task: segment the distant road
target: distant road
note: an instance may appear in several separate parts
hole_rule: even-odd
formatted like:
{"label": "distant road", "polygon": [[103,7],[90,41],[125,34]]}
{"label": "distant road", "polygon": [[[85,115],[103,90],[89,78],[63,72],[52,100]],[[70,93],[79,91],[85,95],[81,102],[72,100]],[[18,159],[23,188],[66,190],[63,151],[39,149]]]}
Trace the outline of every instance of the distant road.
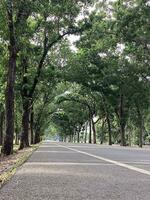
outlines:
{"label": "distant road", "polygon": [[60,143],[44,142],[40,147],[30,158],[17,172],[15,176],[0,190],[0,200],[150,200],[150,149],[143,149],[115,146],[111,147],[89,144],[80,144]]}

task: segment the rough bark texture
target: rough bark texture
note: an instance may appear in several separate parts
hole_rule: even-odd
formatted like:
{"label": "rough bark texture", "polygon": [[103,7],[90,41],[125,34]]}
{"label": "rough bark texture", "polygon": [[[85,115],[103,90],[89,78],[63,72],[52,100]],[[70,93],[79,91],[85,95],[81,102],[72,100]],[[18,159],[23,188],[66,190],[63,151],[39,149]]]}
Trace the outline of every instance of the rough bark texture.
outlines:
{"label": "rough bark texture", "polygon": [[7,83],[5,95],[6,109],[6,132],[3,146],[2,151],[3,154],[8,155],[12,154],[13,152],[13,145],[14,127],[14,88],[16,72],[16,66],[17,52],[17,48],[15,34],[13,18],[13,2],[14,1],[10,0],[8,1],[7,2],[7,12],[8,20],[9,38],[9,57],[8,66],[7,79]]}
{"label": "rough bark texture", "polygon": [[22,131],[20,145],[20,149],[22,149],[29,146],[29,112],[30,114],[29,110],[29,106],[28,101],[24,101],[26,102],[23,102],[23,110],[22,125]]}
{"label": "rough bark texture", "polygon": [[22,123],[22,131],[20,145],[20,149],[22,149],[29,146],[29,124],[30,108],[30,100],[28,92],[27,83],[28,85],[28,80],[26,75],[28,71],[27,72],[28,66],[27,60],[25,57],[22,61],[23,71],[24,77],[23,75],[22,88],[21,92],[23,108]]}
{"label": "rough bark texture", "polygon": [[0,145],[4,144],[3,143],[3,136],[4,122],[4,112],[1,112],[0,115]]}

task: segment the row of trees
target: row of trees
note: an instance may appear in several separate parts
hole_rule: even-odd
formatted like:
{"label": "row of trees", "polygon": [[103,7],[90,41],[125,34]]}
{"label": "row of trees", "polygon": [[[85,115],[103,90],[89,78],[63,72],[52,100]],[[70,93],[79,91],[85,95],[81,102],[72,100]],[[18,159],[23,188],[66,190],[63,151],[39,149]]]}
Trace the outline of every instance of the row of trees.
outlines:
{"label": "row of trees", "polygon": [[[86,10],[87,6],[93,2],[89,1],[84,1],[80,0],[74,1],[66,1],[28,0],[21,0],[16,1],[12,0],[2,0],[0,6],[0,32],[1,60],[0,65],[1,71],[1,83],[2,87],[1,94],[2,98],[1,105],[1,121],[4,121],[2,113],[5,112],[5,134],[2,151],[6,155],[13,153],[13,142],[15,129],[17,128],[18,123],[16,115],[21,115],[21,127],[19,127],[21,132],[20,143],[20,149],[29,146],[29,121],[30,123],[30,129],[34,128],[32,122],[33,115],[32,113],[35,99],[38,98],[37,93],[38,93],[37,89],[38,85],[45,79],[46,73],[48,73],[50,85],[52,83],[54,75],[52,61],[50,53],[53,47],[63,39],[67,35],[81,32],[86,26],[85,22],[80,23],[80,26],[77,25],[76,18],[82,10]],[[31,136],[31,142],[33,142],[33,136]],[[0,134],[3,135],[3,129]],[[33,135],[33,129],[30,134]],[[14,125],[16,121],[17,125]]]}
{"label": "row of trees", "polygon": [[[81,133],[81,140],[84,131],[84,140],[86,141],[87,134],[86,127],[88,122],[89,143],[92,143],[91,132],[93,133],[93,143],[96,143],[96,140],[99,136],[101,144],[106,140],[110,144],[115,143],[119,143],[123,146],[133,143],[138,144],[141,148],[144,143],[150,143],[149,122],[149,95],[150,97],[149,54],[150,49],[149,40],[149,27],[148,23],[150,6],[148,1],[117,1],[114,3],[103,2],[97,5],[97,10],[91,14],[90,19],[92,27],[84,32],[77,44],[77,53],[68,56],[68,62],[64,68],[64,79],[70,82],[79,84],[81,88],[77,91],[73,92],[68,88],[59,101],[61,110],[54,118],[54,121],[66,131],[60,130],[64,135],[68,134],[72,139],[74,135],[79,142],[79,133]],[[71,131],[67,128],[71,126]],[[75,112],[73,109],[75,106]]]}
{"label": "row of trees", "polygon": [[[0,106],[0,142],[3,146],[2,153],[6,155],[13,153],[13,147],[14,135],[16,143],[20,142],[20,149],[40,141],[40,136],[49,130],[56,132],[65,140],[67,137],[71,141],[81,141],[92,143],[96,143],[98,138],[100,143],[107,142],[111,145],[113,143],[119,143],[123,145],[135,143],[141,147],[144,142],[149,141],[149,96],[150,92],[149,85],[149,50],[150,52],[149,29],[150,6],[148,0],[138,0],[96,1],[92,0],[66,1],[28,0],[24,1],[2,0],[0,7]],[[77,51],[73,51],[68,39],[70,34],[77,34],[81,36],[75,44]],[[91,5],[95,5],[95,9],[90,9]],[[90,14],[89,10],[94,10]]]}

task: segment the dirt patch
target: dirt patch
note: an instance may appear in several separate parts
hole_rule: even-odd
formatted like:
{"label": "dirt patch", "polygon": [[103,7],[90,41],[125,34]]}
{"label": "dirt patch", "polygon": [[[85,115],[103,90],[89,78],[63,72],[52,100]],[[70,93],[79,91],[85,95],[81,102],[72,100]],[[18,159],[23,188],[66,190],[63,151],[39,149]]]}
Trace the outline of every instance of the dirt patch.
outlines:
{"label": "dirt patch", "polygon": [[16,152],[12,155],[8,156],[3,156],[5,157],[0,156],[0,189],[4,183],[5,184],[12,176],[13,175],[15,174],[17,167],[21,166],[31,155],[33,151],[35,151],[38,147],[40,145],[34,145],[28,148],[22,149],[24,150],[14,151]]}

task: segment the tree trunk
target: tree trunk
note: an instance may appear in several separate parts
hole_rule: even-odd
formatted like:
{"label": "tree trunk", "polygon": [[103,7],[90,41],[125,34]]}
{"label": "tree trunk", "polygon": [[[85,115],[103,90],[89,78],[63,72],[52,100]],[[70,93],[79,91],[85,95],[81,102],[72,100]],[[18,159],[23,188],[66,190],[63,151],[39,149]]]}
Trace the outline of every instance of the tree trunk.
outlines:
{"label": "tree trunk", "polygon": [[141,112],[139,108],[139,106],[137,106],[138,119],[139,131],[139,147],[141,147],[142,149],[143,143],[143,118]]}
{"label": "tree trunk", "polygon": [[17,48],[15,34],[13,18],[13,1],[7,1],[7,12],[8,20],[9,38],[9,58],[7,76],[7,83],[5,95],[6,117],[6,132],[3,145],[2,152],[5,155],[9,155],[13,153],[13,146],[14,128],[14,89],[16,74],[16,66],[17,52]]}
{"label": "tree trunk", "polygon": [[88,123],[86,121],[85,128],[85,132],[84,143],[86,143],[87,139],[87,133]]}
{"label": "tree trunk", "polygon": [[70,134],[70,142],[73,143],[73,134]]}
{"label": "tree trunk", "polygon": [[22,149],[26,147],[29,147],[29,121],[31,105],[30,103],[29,92],[27,87],[28,83],[27,75],[26,75],[28,72],[28,61],[26,57],[25,56],[22,60],[23,72],[22,88],[21,92],[23,108],[22,123],[22,132],[20,144],[20,149]]}
{"label": "tree trunk", "polygon": [[[110,117],[108,109],[109,111],[109,107],[106,102],[105,99],[103,100],[105,112],[107,125],[108,127],[108,136],[109,136],[108,140],[108,144],[111,145],[112,145],[112,134],[111,130]],[[104,126],[104,122],[105,123],[104,121],[102,126]]]}
{"label": "tree trunk", "polygon": [[132,144],[132,140],[131,139],[132,133],[130,129],[129,130],[128,138],[129,140],[129,146],[133,145]]}
{"label": "tree trunk", "polygon": [[32,107],[30,115],[30,123],[31,137],[31,144],[34,144],[34,133],[33,128],[34,118],[34,114],[33,107]]}
{"label": "tree trunk", "polygon": [[1,112],[0,115],[0,145],[4,144],[3,143],[3,138],[4,124],[4,112]]}
{"label": "tree trunk", "polygon": [[77,135],[77,143],[81,142],[80,141],[80,132],[78,130]]}
{"label": "tree trunk", "polygon": [[41,141],[40,138],[40,128],[37,128],[35,132],[35,137],[34,144],[36,144],[40,142]]}
{"label": "tree trunk", "polygon": [[73,134],[71,134],[71,143],[73,143]]}
{"label": "tree trunk", "polygon": [[24,100],[23,105],[23,110],[22,125],[22,131],[20,145],[20,149],[22,149],[26,147],[29,147],[29,115],[30,113],[29,108],[29,104],[28,100]]}
{"label": "tree trunk", "polygon": [[108,112],[106,115],[106,119],[108,127],[109,141],[109,145],[112,145],[112,136],[111,129],[110,120]]}
{"label": "tree trunk", "polygon": [[124,124],[121,123],[120,126],[121,140],[121,146],[126,146],[125,137],[125,128]]}
{"label": "tree trunk", "polygon": [[91,139],[92,134],[90,133],[92,133],[91,120],[89,120],[89,142],[91,145],[92,141],[92,137]]}
{"label": "tree trunk", "polygon": [[73,140],[74,143],[76,143],[76,133],[74,128]]}
{"label": "tree trunk", "polygon": [[141,147],[142,149],[143,143],[143,126],[142,128],[143,125],[141,121],[140,125],[139,134],[139,147]]}
{"label": "tree trunk", "polygon": [[18,145],[19,143],[19,133],[20,131],[17,119],[15,121],[15,145]]}
{"label": "tree trunk", "polygon": [[92,125],[93,135],[93,143],[96,144],[96,132],[95,125],[93,119],[93,117],[91,121]]}
{"label": "tree trunk", "polygon": [[102,128],[102,134],[100,138],[100,144],[103,144],[104,140],[104,131],[105,119],[104,121],[103,119],[102,124],[101,130]]}
{"label": "tree trunk", "polygon": [[120,102],[120,109],[119,114],[120,122],[120,126],[121,140],[121,146],[125,146],[126,145],[125,138],[125,119],[123,118],[125,118],[124,114],[123,103],[123,95],[121,95]]}

